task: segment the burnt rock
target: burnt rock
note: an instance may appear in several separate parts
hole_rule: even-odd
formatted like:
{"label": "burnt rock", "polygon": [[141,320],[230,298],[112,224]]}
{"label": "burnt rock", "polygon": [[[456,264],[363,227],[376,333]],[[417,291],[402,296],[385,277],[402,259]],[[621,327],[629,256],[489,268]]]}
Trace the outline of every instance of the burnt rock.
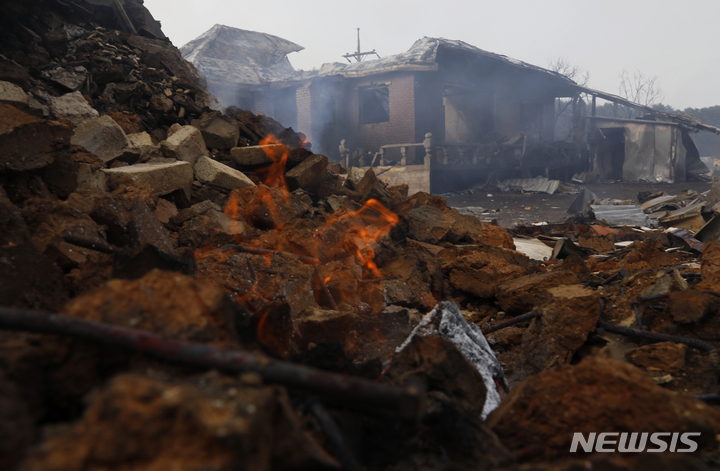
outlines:
{"label": "burnt rock", "polygon": [[720,271],[720,242],[710,241],[703,246],[701,272],[703,281],[709,278],[714,274]]}
{"label": "burnt rock", "polygon": [[684,290],[686,291],[670,292],[665,311],[670,315],[674,322],[681,324],[689,324],[698,322],[709,316],[716,314],[720,308],[720,299],[714,295],[695,290]]}
{"label": "burnt rock", "polygon": [[455,250],[449,249],[440,253],[443,273],[447,273],[450,284],[454,289],[483,298],[493,298],[497,290],[502,283],[517,279],[526,275],[527,269],[511,261],[507,261],[504,253],[496,253],[480,250],[465,250],[460,256]]}
{"label": "burnt rock", "polygon": [[4,261],[0,266],[0,305],[13,307],[41,309],[55,311],[61,308],[67,300],[67,295],[62,282],[62,272],[51,260],[37,249],[31,242],[27,241],[18,245],[0,247],[0,259]]}
{"label": "burnt rock", "polygon": [[44,442],[42,448],[32,455],[24,466],[26,470],[56,469],[79,470],[101,466],[113,470],[122,470],[127,462],[132,462],[136,468],[160,467],[166,469],[192,470],[201,468],[230,469],[241,463],[251,469],[271,469],[274,463],[293,462],[308,469],[326,469],[337,463],[321,450],[317,444],[302,432],[297,423],[294,427],[287,421],[292,409],[282,406],[283,397],[275,388],[264,386],[249,386],[238,381],[208,376],[193,382],[173,382],[129,374],[118,376],[91,396],[89,406],[81,420],[50,435]]}
{"label": "burnt rock", "polygon": [[211,208],[200,214],[189,219],[183,223],[178,236],[178,243],[183,246],[198,248],[209,246],[222,246],[235,243],[240,238],[247,232],[247,225],[242,221],[233,219],[224,213],[216,209]]}
{"label": "burnt rock", "polygon": [[635,365],[648,370],[652,369],[664,373],[675,373],[679,372],[684,368],[686,363],[687,345],[670,342],[661,342],[654,344],[648,345],[628,351],[625,355],[627,359]]}
{"label": "burnt rock", "polygon": [[565,365],[532,376],[513,390],[498,408],[489,417],[487,423],[509,450],[518,450],[533,446],[541,447],[545,458],[569,456],[573,433],[589,433],[607,430],[646,433],[673,431],[700,432],[700,436],[695,437],[700,449],[715,446],[717,433],[720,428],[720,412],[694,398],[669,391],[659,386],[642,371],[626,363],[602,357],[590,357],[573,366]]}
{"label": "burnt rock", "polygon": [[0,146],[3,150],[0,160],[0,169],[7,171],[24,171],[42,168],[53,162],[54,152],[69,145],[72,132],[71,127],[58,122],[44,120],[25,113],[10,105],[0,103]]}
{"label": "burnt rock", "polygon": [[314,268],[301,262],[294,256],[279,251],[268,255],[257,255],[234,251],[230,249],[222,250],[207,246],[196,249],[197,275],[198,280],[218,287],[229,293],[233,300],[245,310],[252,313],[261,311],[263,307],[275,301],[289,303],[292,317],[296,316],[309,308],[317,305],[312,282]]}
{"label": "burnt rock", "polygon": [[4,469],[15,469],[24,456],[26,450],[32,443],[36,432],[32,417],[29,413],[28,406],[19,389],[14,383],[6,378],[4,374],[0,373],[0,466]]}
{"label": "burnt rock", "polygon": [[62,311],[62,315],[124,326],[139,328],[170,337],[207,342],[236,342],[234,310],[227,295],[220,289],[197,281],[190,277],[176,272],[154,270],[138,280],[127,280],[113,279],[96,289],[71,300]]}
{"label": "burnt rock", "polygon": [[131,134],[140,133],[143,129],[141,119],[137,115],[111,110],[106,114],[109,116],[121,127],[123,131],[129,138]]}
{"label": "burnt rock", "polygon": [[575,274],[569,271],[563,270],[528,275],[504,282],[498,285],[496,291],[497,299],[503,310],[510,314],[521,314],[529,311],[535,307],[547,302],[552,297],[548,291],[548,289],[564,285],[570,285],[579,284],[579,280]]}
{"label": "burnt rock", "polygon": [[[480,220],[473,216],[461,214],[453,208],[448,208],[444,215],[450,217],[455,221],[445,236],[445,240],[453,244],[462,243],[469,243],[474,244],[485,243],[482,238],[483,228],[484,224]],[[487,244],[491,245],[504,246],[500,244]],[[514,245],[510,248],[515,248]]]}
{"label": "burnt rock", "polygon": [[290,190],[294,190],[300,188],[307,189],[309,186],[320,174],[328,165],[328,160],[326,156],[318,154],[315,154],[305,159],[301,163],[285,174],[285,177]]}
{"label": "burnt rock", "polygon": [[442,275],[439,264],[434,257],[418,257],[414,249],[407,249],[399,252],[397,257],[382,266],[382,272],[387,279],[382,284],[386,303],[399,305],[421,309],[428,312],[436,305],[438,300],[433,294],[439,295],[442,283]]}
{"label": "burnt rock", "polygon": [[145,202],[137,198],[132,204],[130,211],[130,220],[127,226],[128,234],[132,243],[131,247],[141,247],[147,245],[152,245],[166,253],[173,253],[175,249],[175,243],[168,232]]}
{"label": "burnt rock", "polygon": [[547,289],[550,299],[539,310],[541,317],[533,319],[530,327],[524,332],[522,345],[527,363],[539,371],[548,369],[556,365],[569,363],[572,357],[585,342],[589,334],[595,330],[599,315],[600,295],[591,289],[580,285],[563,285]]}
{"label": "burnt rock", "polygon": [[647,239],[634,246],[633,250],[624,257],[623,263],[631,268],[636,267],[644,269],[645,266],[655,270],[663,266],[670,265],[677,261],[676,257],[666,252],[664,247],[660,241],[653,239]]}
{"label": "burnt rock", "polygon": [[480,234],[480,243],[496,247],[500,247],[512,250],[516,249],[515,245],[511,236],[508,231],[490,223],[485,223],[482,227]]}
{"label": "burnt rock", "polygon": [[244,209],[245,217],[248,222],[257,228],[265,230],[279,228],[286,224],[295,217],[295,211],[290,201],[289,195],[276,188],[260,185],[257,189],[255,196],[249,201]]}
{"label": "burnt rock", "polygon": [[409,222],[409,230],[408,235],[412,238],[421,242],[432,244],[436,244],[444,239],[455,223],[455,219],[442,211],[431,206],[420,206],[409,211],[407,214]]}

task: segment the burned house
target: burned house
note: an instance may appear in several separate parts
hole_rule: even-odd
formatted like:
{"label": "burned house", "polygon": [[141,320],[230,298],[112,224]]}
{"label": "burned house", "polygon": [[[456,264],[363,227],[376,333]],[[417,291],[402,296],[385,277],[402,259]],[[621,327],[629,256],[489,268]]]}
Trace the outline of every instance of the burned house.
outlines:
{"label": "burned house", "polygon": [[475,47],[461,41],[425,37],[415,42],[408,51],[379,59],[348,63],[324,64],[317,72],[294,72],[284,55],[302,48],[277,37],[217,26],[182,48],[183,53],[208,80],[209,87],[225,104],[253,108],[303,133],[313,144],[313,149],[349,166],[380,166],[385,182],[410,184],[411,192],[422,190],[436,193],[473,185],[495,178],[546,176],[568,180],[577,171],[594,171],[606,179],[684,181],[687,165],[699,162],[688,132],[698,130],[697,123],[682,118],[666,116],[661,122],[622,122],[582,116],[578,105],[570,140],[555,141],[556,99],[578,100],[582,92],[607,99],[613,96],[584,88],[560,74]]}
{"label": "burned house", "polygon": [[[708,169],[702,161],[691,134],[703,131],[720,134],[720,129],[710,126],[691,116],[680,113],[666,113],[635,103],[614,95],[582,87],[581,91],[591,98],[590,112],[584,112],[580,109],[574,110],[576,126],[574,140],[585,144],[588,151],[589,168],[603,180],[646,181],[651,183],[682,181],[707,172]],[[613,103],[613,116],[599,116],[595,109],[598,98]],[[637,118],[620,117],[619,109],[631,110],[641,115]]]}
{"label": "burned house", "polygon": [[[232,105],[242,108],[269,108],[262,105],[263,98],[268,95],[264,92],[264,87],[271,82],[293,79],[299,74],[292,66],[287,58],[287,54],[303,50],[303,47],[284,39],[268,34],[237,29],[218,24],[180,49],[184,58],[193,63],[207,81],[207,89],[227,106]],[[290,116],[279,116],[281,120]]]}

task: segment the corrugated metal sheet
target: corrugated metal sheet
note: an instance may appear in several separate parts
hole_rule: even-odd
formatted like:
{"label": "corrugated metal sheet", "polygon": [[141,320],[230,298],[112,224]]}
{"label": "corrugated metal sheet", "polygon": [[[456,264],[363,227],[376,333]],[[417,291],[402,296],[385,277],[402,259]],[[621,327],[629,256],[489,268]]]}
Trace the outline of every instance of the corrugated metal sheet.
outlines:
{"label": "corrugated metal sheet", "polygon": [[653,225],[651,220],[637,205],[589,205],[592,211],[597,219],[606,221],[612,225],[623,225],[644,226],[649,227]]}
{"label": "corrugated metal sheet", "polygon": [[539,178],[525,179],[511,179],[502,181],[497,184],[497,187],[503,191],[512,190],[530,192],[542,192],[552,194],[559,190],[562,192],[566,192],[574,189],[574,186],[568,185],[557,180],[550,180],[544,177],[537,177]]}

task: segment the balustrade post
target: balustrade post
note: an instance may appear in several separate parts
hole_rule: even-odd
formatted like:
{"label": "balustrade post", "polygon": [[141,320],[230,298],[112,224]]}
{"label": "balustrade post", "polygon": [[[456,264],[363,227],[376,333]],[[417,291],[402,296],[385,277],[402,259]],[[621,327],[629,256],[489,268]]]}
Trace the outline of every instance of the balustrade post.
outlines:
{"label": "balustrade post", "polygon": [[348,169],[350,168],[350,149],[345,146],[346,141],[344,138],[340,143],[339,150],[341,157],[341,161],[344,161],[345,168]]}
{"label": "balustrade post", "polygon": [[432,157],[433,148],[433,144],[432,133],[426,133],[424,138],[423,145],[425,150],[424,163],[426,169],[430,169]]}

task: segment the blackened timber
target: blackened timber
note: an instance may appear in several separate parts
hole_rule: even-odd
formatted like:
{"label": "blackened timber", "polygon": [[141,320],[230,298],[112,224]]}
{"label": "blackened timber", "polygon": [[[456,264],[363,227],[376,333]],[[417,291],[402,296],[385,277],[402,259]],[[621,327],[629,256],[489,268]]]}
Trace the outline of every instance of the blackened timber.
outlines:
{"label": "blackened timber", "polygon": [[288,362],[275,360],[261,355],[239,351],[222,349],[198,343],[164,337],[147,331],[123,327],[34,310],[25,310],[1,307],[0,312],[0,328],[11,330],[63,335],[94,343],[122,348],[131,351],[147,354],[157,358],[190,365],[205,369],[216,369],[233,374],[255,372],[261,375],[264,381],[301,389],[352,404],[372,406],[368,410],[378,409],[379,414],[390,412],[403,419],[414,419],[418,413],[420,397],[414,391],[374,382],[361,378],[329,372]]}

